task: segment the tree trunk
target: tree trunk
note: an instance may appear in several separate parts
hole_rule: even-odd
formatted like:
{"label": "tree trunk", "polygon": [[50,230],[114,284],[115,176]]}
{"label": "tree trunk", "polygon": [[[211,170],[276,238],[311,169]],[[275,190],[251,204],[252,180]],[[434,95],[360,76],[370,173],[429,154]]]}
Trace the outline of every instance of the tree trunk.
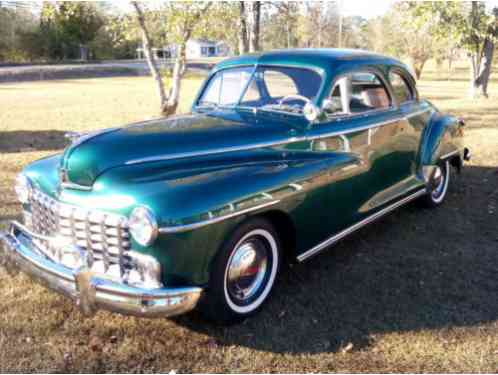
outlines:
{"label": "tree trunk", "polygon": [[89,60],[88,59],[88,47],[82,44],[79,45],[80,53],[80,60],[85,61]]}
{"label": "tree trunk", "polygon": [[145,18],[142,10],[140,6],[136,1],[132,1],[131,4],[135,8],[137,15],[137,19],[141,30],[143,46],[143,51],[153,78],[156,82],[156,87],[160,102],[160,109],[163,114],[163,107],[167,104],[168,98],[166,95],[162,78],[152,51],[151,43],[150,38],[145,22]]}
{"label": "tree trunk", "polygon": [[170,116],[176,113],[177,108],[179,103],[179,99],[181,86],[181,79],[186,69],[186,42],[178,44],[177,54],[173,70],[172,77],[172,84],[169,93],[167,101],[162,104],[161,111],[164,116]]}
{"label": "tree trunk", "polygon": [[249,45],[249,52],[255,52],[259,50],[260,25],[261,3],[260,1],[253,1],[250,5],[250,18],[251,22],[250,22]]}
{"label": "tree trunk", "polygon": [[290,23],[288,19],[286,21],[286,28],[287,44],[287,48],[290,48],[290,36],[291,38],[290,31]]}
{"label": "tree trunk", "polygon": [[475,86],[480,89],[480,94],[487,98],[488,94],[487,89],[491,72],[492,65],[493,59],[494,47],[495,47],[494,43],[490,38],[486,38],[484,42],[483,51],[483,56],[480,62],[479,73],[475,80]]}
{"label": "tree trunk", "polygon": [[239,12],[240,10],[239,19],[240,24],[239,27],[239,53],[240,55],[244,54],[248,52],[248,47],[247,24],[247,14],[244,1],[240,1],[239,4]]}
{"label": "tree trunk", "polygon": [[476,89],[475,82],[477,73],[476,72],[476,59],[474,55],[474,54],[469,53],[468,55],[469,61],[469,75],[470,73],[469,80],[469,84],[470,82],[469,89],[469,97],[474,98],[476,95]]}
{"label": "tree trunk", "polygon": [[421,76],[422,72],[426,62],[426,60],[420,60],[418,61],[414,61],[413,64],[414,72],[415,70],[416,79],[419,80]]}

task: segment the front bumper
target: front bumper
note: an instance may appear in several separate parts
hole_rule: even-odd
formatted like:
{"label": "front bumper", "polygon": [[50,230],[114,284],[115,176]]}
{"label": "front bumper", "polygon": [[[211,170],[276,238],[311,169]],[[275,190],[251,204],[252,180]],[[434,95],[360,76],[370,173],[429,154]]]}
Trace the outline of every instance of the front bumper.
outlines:
{"label": "front bumper", "polygon": [[24,226],[16,222],[11,222],[8,232],[0,234],[0,239],[4,241],[4,246],[0,246],[0,261],[10,273],[20,270],[27,274],[40,283],[55,291],[72,299],[86,315],[91,315],[100,309],[116,312],[123,314],[144,317],[166,317],[181,314],[191,310],[195,307],[202,293],[202,288],[195,287],[145,289],[125,284],[107,277],[101,274],[97,274],[84,267],[77,269],[71,269],[55,262],[43,255],[32,241],[37,235],[31,232]]}

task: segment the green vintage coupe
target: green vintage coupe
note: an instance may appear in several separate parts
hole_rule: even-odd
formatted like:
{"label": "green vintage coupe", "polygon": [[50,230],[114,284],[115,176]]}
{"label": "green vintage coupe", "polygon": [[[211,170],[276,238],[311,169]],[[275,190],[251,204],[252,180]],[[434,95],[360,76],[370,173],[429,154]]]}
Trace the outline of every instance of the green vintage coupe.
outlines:
{"label": "green vintage coupe", "polygon": [[17,177],[16,191],[23,208],[23,223],[14,221],[2,236],[4,243],[2,261],[8,271],[22,270],[52,289],[72,298],[87,315],[101,309],[147,317],[163,317],[183,313],[197,307],[209,317],[224,323],[237,321],[256,312],[267,300],[284,259],[301,262],[323,251],[344,237],[414,199],[431,208],[441,205],[447,192],[452,166],[459,170],[470,156],[463,144],[463,121],[439,112],[432,104],[419,98],[414,79],[405,66],[397,60],[364,51],[323,49],[319,50],[283,50],[228,59],[217,65],[204,83],[189,115],[148,121],[74,137],[64,152],[32,163]]}

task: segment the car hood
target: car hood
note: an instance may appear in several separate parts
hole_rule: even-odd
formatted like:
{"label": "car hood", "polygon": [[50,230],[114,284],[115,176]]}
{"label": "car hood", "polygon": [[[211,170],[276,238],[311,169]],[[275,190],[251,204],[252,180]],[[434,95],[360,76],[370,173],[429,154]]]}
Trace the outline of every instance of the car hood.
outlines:
{"label": "car hood", "polygon": [[236,111],[231,112],[202,114],[198,113],[163,119],[158,119],[130,125],[122,128],[108,129],[79,138],[65,150],[60,164],[64,181],[86,187],[92,186],[97,177],[105,171],[118,166],[142,163],[150,163],[160,160],[190,157],[200,157],[211,154],[267,146],[272,144],[285,142],[300,133],[303,125],[288,116],[264,116]]}

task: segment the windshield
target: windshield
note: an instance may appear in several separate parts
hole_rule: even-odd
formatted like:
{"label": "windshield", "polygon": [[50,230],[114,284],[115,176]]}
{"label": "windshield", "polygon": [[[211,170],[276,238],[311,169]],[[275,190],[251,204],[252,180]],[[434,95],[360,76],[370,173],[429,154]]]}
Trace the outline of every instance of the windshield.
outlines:
{"label": "windshield", "polygon": [[318,72],[309,69],[288,67],[270,66],[259,66],[254,72],[254,67],[231,68],[219,71],[211,78],[197,104],[197,108],[224,106],[234,106],[283,111],[295,113],[302,113],[303,106],[309,101],[313,101],[320,89],[322,78]]}

